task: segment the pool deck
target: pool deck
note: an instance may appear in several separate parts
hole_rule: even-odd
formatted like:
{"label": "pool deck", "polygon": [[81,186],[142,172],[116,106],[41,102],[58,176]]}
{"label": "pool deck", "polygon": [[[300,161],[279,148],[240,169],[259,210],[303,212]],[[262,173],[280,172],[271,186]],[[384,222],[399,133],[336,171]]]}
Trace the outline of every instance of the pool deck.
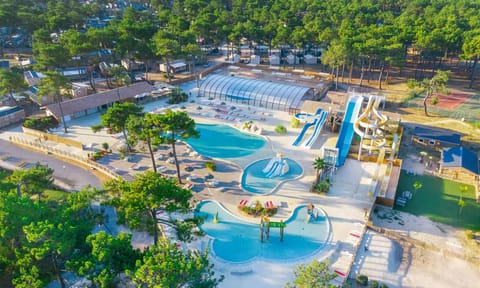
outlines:
{"label": "pool deck", "polygon": [[[331,228],[331,237],[325,248],[316,254],[296,262],[270,262],[258,260],[241,265],[226,263],[212,257],[216,272],[226,276],[220,287],[251,287],[254,282],[256,287],[284,287],[286,282],[292,280],[293,275],[292,270],[298,263],[307,263],[315,258],[321,260],[330,259],[333,270],[347,274],[362,235],[352,236],[363,232],[364,216],[364,209],[372,207],[373,198],[367,195],[371,177],[376,169],[373,163],[363,163],[348,159],[343,167],[339,168],[333,176],[331,189],[328,195],[320,195],[309,192],[315,177],[315,172],[312,164],[315,157],[322,156],[321,145],[334,146],[337,136],[324,131],[310,150],[292,146],[301,129],[290,128],[290,116],[287,112],[264,111],[259,108],[250,107],[234,104],[238,116],[226,119],[218,118],[205,99],[193,97],[194,103],[183,104],[197,123],[213,123],[228,124],[239,128],[243,122],[238,122],[237,119],[247,120],[252,119],[258,127],[262,129],[262,134],[268,141],[264,148],[249,156],[228,161],[216,159],[217,171],[212,172],[217,185],[210,187],[204,181],[204,175],[211,173],[201,166],[204,159],[186,152],[183,143],[178,148],[184,181],[193,183],[194,200],[214,199],[221,203],[232,213],[252,222],[258,222],[259,219],[246,217],[238,212],[237,206],[243,198],[251,202],[258,200],[263,204],[268,200],[279,206],[278,212],[271,220],[287,219],[297,205],[312,204],[323,209],[329,217]],[[304,168],[304,175],[299,179],[284,183],[274,193],[267,195],[258,195],[245,192],[240,187],[242,168],[256,160],[273,157],[280,152],[286,157],[298,162]],[[90,127],[99,122],[99,113],[89,116],[69,121],[69,134],[63,134],[60,130],[56,134],[78,140],[88,147],[100,148],[105,141],[116,152],[122,145],[122,135],[110,135],[103,132],[93,133]],[[107,166],[130,177],[136,173],[149,169],[153,166],[147,155],[137,155],[129,162],[119,159],[117,154],[100,160]],[[145,111],[159,111],[167,105],[163,100],[145,104]],[[175,176],[173,165],[158,159],[157,166],[164,166],[165,173]],[[190,244],[190,247],[204,249],[207,239],[200,239]],[[278,124],[287,127],[288,133],[282,136],[273,131]],[[191,172],[185,172],[182,165],[192,165],[196,168]],[[26,137],[19,131],[0,134],[3,139],[14,133]],[[83,151],[76,149],[75,153],[87,154],[93,152],[88,150]],[[168,154],[168,149],[157,152],[157,156]],[[288,241],[288,231],[285,235],[285,241]],[[62,147],[74,151],[72,147]],[[172,107],[179,109],[181,104]],[[232,103],[225,108],[231,109]],[[340,283],[342,277],[335,280]]]}

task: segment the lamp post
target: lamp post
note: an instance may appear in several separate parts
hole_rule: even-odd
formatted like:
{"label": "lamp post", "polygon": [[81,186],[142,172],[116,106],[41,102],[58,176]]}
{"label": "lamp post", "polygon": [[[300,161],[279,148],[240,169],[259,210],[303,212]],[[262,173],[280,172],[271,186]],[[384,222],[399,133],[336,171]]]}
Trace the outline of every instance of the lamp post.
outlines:
{"label": "lamp post", "polygon": [[196,80],[196,88],[198,88],[198,75],[195,70],[195,67],[196,55],[191,55],[192,63],[192,69],[191,74],[192,72]]}

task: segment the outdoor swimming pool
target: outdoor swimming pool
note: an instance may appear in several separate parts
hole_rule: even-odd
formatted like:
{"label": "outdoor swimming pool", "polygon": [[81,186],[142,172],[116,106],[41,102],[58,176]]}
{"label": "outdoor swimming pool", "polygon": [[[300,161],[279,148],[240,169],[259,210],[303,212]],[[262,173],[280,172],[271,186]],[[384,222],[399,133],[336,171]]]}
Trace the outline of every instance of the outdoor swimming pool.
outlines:
{"label": "outdoor swimming pool", "polygon": [[[319,214],[316,220],[312,219],[307,224],[307,209],[306,205],[297,207],[290,218],[285,222],[287,225],[284,231],[284,239],[282,243],[280,240],[280,230],[271,228],[268,242],[260,242],[260,233],[259,224],[254,224],[245,221],[231,214],[215,201],[203,201],[197,205],[195,212],[195,216],[206,217],[204,223],[200,225],[200,229],[210,237],[212,238],[211,245],[211,253],[225,261],[236,263],[248,262],[257,258],[272,261],[289,261],[309,256],[323,248],[329,237],[330,231],[330,225],[327,217],[322,210],[319,210]],[[213,219],[218,212],[218,223],[214,223]]]}
{"label": "outdoor swimming pool", "polygon": [[246,156],[252,154],[264,146],[266,142],[264,138],[242,132],[236,129],[226,125],[216,124],[197,124],[195,125],[200,132],[200,137],[196,139],[190,138],[186,141],[195,151],[204,156],[215,158],[237,158]]}
{"label": "outdoor swimming pool", "polygon": [[303,171],[302,167],[298,163],[293,160],[284,157],[289,168],[288,172],[280,176],[275,176],[270,178],[262,171],[269,163],[270,159],[265,159],[254,162],[245,168],[241,181],[242,188],[249,192],[259,194],[267,194],[271,192],[276,187],[282,183],[286,181],[294,179],[302,175]]}

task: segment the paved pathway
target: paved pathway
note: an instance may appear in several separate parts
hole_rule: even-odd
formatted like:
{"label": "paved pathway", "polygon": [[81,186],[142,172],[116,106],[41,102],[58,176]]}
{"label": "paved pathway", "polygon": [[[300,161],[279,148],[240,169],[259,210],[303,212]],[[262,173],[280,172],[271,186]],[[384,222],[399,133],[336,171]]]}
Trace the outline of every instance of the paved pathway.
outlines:
{"label": "paved pathway", "polygon": [[37,162],[43,165],[46,165],[54,170],[54,174],[55,184],[67,190],[78,191],[87,185],[90,185],[97,188],[101,188],[103,183],[90,171],[55,157],[42,153],[15,145],[6,140],[0,139],[0,166],[8,169],[25,168],[31,167]]}

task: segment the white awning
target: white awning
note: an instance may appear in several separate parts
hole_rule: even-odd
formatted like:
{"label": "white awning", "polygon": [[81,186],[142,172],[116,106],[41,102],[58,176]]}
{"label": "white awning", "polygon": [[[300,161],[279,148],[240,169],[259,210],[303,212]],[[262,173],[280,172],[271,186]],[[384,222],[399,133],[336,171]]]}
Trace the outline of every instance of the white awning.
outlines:
{"label": "white awning", "polygon": [[175,62],[177,63],[172,63],[169,65],[173,68],[178,69],[176,68],[181,68],[186,66],[186,63],[182,62]]}

